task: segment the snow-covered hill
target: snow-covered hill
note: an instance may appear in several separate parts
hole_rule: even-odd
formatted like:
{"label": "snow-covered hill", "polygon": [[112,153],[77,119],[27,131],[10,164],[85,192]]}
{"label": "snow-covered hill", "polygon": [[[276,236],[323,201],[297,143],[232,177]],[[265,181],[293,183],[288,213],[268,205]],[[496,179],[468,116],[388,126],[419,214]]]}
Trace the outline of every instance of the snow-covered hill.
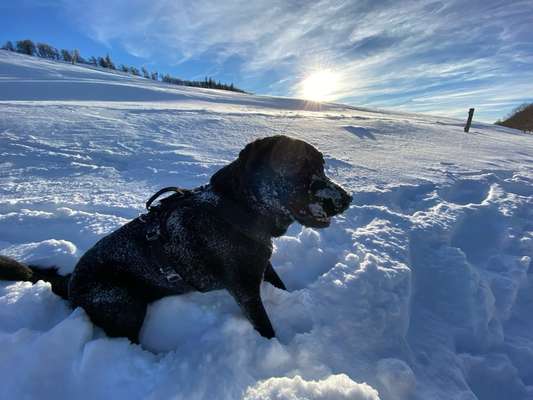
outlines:
{"label": "snow-covered hill", "polygon": [[43,265],[57,264],[64,273],[71,270],[79,256],[101,237],[142,212],[144,201],[157,189],[170,185],[192,187],[205,183],[214,171],[234,158],[246,143],[259,137],[283,133],[312,143],[325,154],[328,174],[355,194],[351,208],[323,231],[293,227],[287,236],[277,239],[273,263],[289,287],[288,293],[263,284],[263,297],[279,337],[269,341],[260,336],[250,327],[226,292],[169,297],[151,305],[142,333],[142,348],[123,339],[109,339],[90,322],[82,310],[69,310],[67,303],[54,295],[47,283],[0,282],[0,398],[83,399],[377,399],[391,400],[454,399],[460,400],[533,399],[533,267],[533,136],[496,126],[474,123],[469,135],[462,132],[463,121],[438,117],[381,112],[331,104],[319,105],[293,99],[262,97],[219,91],[170,86],[142,79],[0,51],[0,253]]}

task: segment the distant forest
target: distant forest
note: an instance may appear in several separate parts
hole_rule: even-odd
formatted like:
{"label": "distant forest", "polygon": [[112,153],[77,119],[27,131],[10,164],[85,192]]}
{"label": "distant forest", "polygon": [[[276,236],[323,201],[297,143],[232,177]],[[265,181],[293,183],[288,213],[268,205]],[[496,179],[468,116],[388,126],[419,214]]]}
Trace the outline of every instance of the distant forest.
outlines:
{"label": "distant forest", "polygon": [[162,75],[155,71],[149,71],[143,66],[140,70],[137,67],[121,64],[117,67],[108,53],[105,57],[96,57],[92,56],[88,58],[83,58],[77,49],[72,50],[58,49],[46,43],[35,43],[30,39],[16,41],[14,45],[11,41],[7,41],[2,47],[3,50],[12,51],[19,53],[53,60],[57,60],[75,64],[82,64],[114,70],[118,70],[131,75],[144,77],[144,78],[176,85],[187,86],[234,91],[235,92],[246,93],[245,91],[234,86],[233,83],[229,84],[222,83],[214,80],[210,77],[200,81],[186,80],[175,77],[168,74]]}
{"label": "distant forest", "polygon": [[513,110],[508,117],[503,120],[498,120],[495,124],[499,125],[512,128],[521,130],[525,132],[533,132],[533,103],[525,103],[518,107]]}

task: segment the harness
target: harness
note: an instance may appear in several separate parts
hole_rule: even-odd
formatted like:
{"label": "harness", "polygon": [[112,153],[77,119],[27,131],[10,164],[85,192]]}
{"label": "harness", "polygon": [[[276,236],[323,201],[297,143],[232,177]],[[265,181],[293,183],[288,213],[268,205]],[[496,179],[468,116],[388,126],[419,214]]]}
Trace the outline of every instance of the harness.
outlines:
{"label": "harness", "polygon": [[[181,201],[193,195],[196,191],[174,187],[166,187],[153,194],[146,203],[147,213],[139,216],[139,220],[147,225],[145,237],[151,253],[163,267],[159,269],[169,283],[181,281],[199,291],[195,285],[189,282],[172,268],[173,262],[168,256],[164,248],[169,239],[169,235],[167,227],[167,220],[171,213],[175,211]],[[207,204],[203,204],[204,209],[208,211],[212,217],[231,225],[235,230],[271,251],[271,246],[264,243],[270,243],[270,236],[263,236],[257,233],[262,231],[259,226],[268,223],[256,214],[246,210],[243,206],[225,197],[223,207],[219,208]],[[173,191],[173,195],[164,198],[156,205],[152,204],[162,195]]]}
{"label": "harness", "polygon": [[[183,189],[176,187],[166,187],[153,194],[146,203],[147,214],[143,214],[139,216],[139,220],[147,225],[145,237],[151,254],[159,261],[159,265],[163,265],[159,270],[170,284],[182,281],[197,290],[197,287],[184,279],[172,266],[172,261],[168,256],[164,248],[164,244],[168,241],[167,219],[175,208],[168,205],[189,196],[192,194],[192,190]],[[173,195],[161,200],[159,204],[154,206],[153,203],[162,195],[169,192],[175,192]]]}
{"label": "harness", "polygon": [[[179,199],[182,199],[191,195],[193,191],[176,187],[166,187],[161,189],[149,198],[145,205],[149,216],[156,220],[154,224],[147,230],[146,239],[149,241],[153,241],[160,238],[164,239],[168,239],[168,232],[166,226],[166,221],[169,215],[174,209],[168,206],[172,199],[172,203]],[[174,192],[175,194],[164,199],[158,205],[154,206],[151,204],[163,194],[168,193],[169,192]],[[146,222],[146,214],[142,214],[140,218],[142,222]]]}

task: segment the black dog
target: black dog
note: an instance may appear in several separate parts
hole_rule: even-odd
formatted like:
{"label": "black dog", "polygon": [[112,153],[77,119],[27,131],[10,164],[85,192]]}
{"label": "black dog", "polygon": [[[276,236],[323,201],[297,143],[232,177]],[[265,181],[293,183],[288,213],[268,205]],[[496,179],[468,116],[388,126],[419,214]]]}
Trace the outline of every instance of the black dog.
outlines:
{"label": "black dog", "polygon": [[192,190],[171,189],[176,193],[163,199],[155,206],[150,205],[164,190],[156,194],[147,204],[149,212],[133,220],[99,241],[82,256],[71,275],[63,277],[51,270],[44,270],[26,266],[6,258],[0,258],[0,278],[9,280],[50,281],[54,292],[70,301],[73,307],[82,306],[94,323],[102,327],[109,336],[125,336],[136,343],[145,316],[147,304],[165,296],[197,291],[204,292],[220,289],[228,290],[258,332],[270,339],[276,335],[260,298],[260,285],[263,279],[281,289],[286,288],[269,261],[272,251],[272,237],[283,235],[294,220],[308,227],[323,228],[329,225],[331,217],[344,211],[352,201],[349,194],[325,176],[323,155],[312,146],[302,141],[282,136],[274,136],[252,142],[241,151],[237,159],[214,174],[208,185]]}

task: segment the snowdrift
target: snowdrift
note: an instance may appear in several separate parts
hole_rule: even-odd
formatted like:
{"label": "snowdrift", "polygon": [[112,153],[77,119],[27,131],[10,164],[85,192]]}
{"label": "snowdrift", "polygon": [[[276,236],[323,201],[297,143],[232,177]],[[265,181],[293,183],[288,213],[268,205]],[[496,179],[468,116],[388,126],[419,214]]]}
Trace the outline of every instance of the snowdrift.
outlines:
{"label": "snowdrift", "polygon": [[0,253],[44,266],[56,264],[66,274],[93,242],[139,214],[148,195],[167,184],[191,187],[204,184],[217,169],[234,158],[247,141],[274,134],[285,134],[311,142],[325,154],[328,173],[355,195],[351,208],[323,231],[293,226],[287,235],[275,241],[274,265],[290,289],[288,293],[263,284],[263,297],[279,338],[267,341],[254,331],[225,291],[165,298],[151,305],[142,332],[142,346],[133,345],[125,339],[110,339],[94,326],[81,309],[72,310],[44,283],[0,282],[0,398],[83,399],[329,399],[455,399],[460,400],[533,399],[533,268],[533,138],[510,129],[474,123],[469,134],[464,134],[461,121],[446,118],[375,111],[337,105],[164,85],[138,78],[0,51]]}

